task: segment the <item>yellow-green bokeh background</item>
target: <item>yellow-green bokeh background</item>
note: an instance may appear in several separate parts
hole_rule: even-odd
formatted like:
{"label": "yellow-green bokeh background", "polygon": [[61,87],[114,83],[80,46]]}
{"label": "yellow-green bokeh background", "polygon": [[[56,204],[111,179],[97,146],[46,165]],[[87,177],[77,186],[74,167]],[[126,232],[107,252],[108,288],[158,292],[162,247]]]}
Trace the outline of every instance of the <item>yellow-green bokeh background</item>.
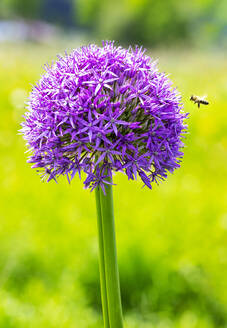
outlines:
{"label": "yellow-green bokeh background", "polygon": [[[130,182],[121,174],[114,175],[114,195],[119,264],[126,328],[202,328],[227,327],[227,149],[227,63],[224,51],[201,51],[180,48],[150,50],[149,54],[155,59],[159,58],[160,70],[170,73],[171,78],[182,94],[185,110],[190,113],[188,121],[189,131],[186,141],[185,153],[181,168],[159,186],[154,186],[152,191],[142,187],[142,182]],[[83,189],[83,183],[76,177],[70,186],[62,177],[58,183],[42,183],[38,175],[26,162],[25,143],[18,133],[24,110],[24,103],[33,83],[41,76],[43,63],[56,59],[55,54],[74,48],[79,44],[64,45],[60,43],[54,46],[25,43],[21,44],[2,44],[0,48],[0,208],[0,328],[84,328],[102,327],[99,295],[98,254],[95,201],[93,193]],[[210,105],[199,109],[188,100],[192,92],[201,95],[207,92]]]}

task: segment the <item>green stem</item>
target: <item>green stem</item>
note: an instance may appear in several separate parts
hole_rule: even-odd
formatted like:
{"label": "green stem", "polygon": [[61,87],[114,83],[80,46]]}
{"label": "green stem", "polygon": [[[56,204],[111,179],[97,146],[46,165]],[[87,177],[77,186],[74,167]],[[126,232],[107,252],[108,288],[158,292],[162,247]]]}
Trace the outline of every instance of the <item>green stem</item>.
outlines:
{"label": "green stem", "polygon": [[[97,188],[96,193],[97,208],[100,207],[101,211],[100,217],[98,214],[98,222],[101,216],[101,229],[99,227],[99,235],[102,229],[102,237],[103,238],[99,237],[100,252],[100,256],[104,256],[104,267],[101,268],[102,264],[101,265],[102,260],[100,260],[100,276],[104,281],[103,272],[105,276],[106,295],[106,299],[104,300],[103,311],[105,307],[107,302],[109,325],[110,328],[123,328],[123,322],[120,289],[119,277],[117,261],[117,256],[115,234],[113,203],[112,185],[105,185],[105,190],[106,194],[104,194],[101,188]],[[100,285],[104,285],[103,281]],[[99,199],[97,196],[99,192]],[[104,298],[102,295],[102,301]],[[111,182],[111,179],[108,180]]]}
{"label": "green stem", "polygon": [[102,308],[103,314],[104,328],[108,328],[110,327],[109,323],[108,306],[107,302],[106,281],[105,274],[104,253],[103,238],[102,217],[101,209],[100,196],[99,190],[97,187],[95,191],[96,195],[96,199],[97,215],[98,236],[99,238],[99,264],[100,278],[101,292]]}

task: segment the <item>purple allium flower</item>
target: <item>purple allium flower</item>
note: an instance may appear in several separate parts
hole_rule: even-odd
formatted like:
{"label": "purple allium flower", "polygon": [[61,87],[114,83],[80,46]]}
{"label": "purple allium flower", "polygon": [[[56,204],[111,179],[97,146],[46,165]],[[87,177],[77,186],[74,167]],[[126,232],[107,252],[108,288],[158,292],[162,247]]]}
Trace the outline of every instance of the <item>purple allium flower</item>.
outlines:
{"label": "purple allium flower", "polygon": [[93,189],[99,184],[104,190],[104,185],[110,183],[108,177],[111,177],[113,171],[121,171],[126,173],[129,179],[136,179],[138,174],[145,185],[151,188],[151,182],[166,178],[168,171],[173,172],[179,165],[183,154],[181,150],[183,144],[181,140],[186,130],[186,126],[183,121],[187,114],[181,112],[182,106],[179,94],[165,74],[159,72],[156,66],[141,48],[129,49],[114,46],[114,42],[105,42],[102,47],[91,45],[77,49],[63,57],[59,56],[55,64],[51,66],[45,65],[45,73],[34,87],[30,95],[27,112],[21,130],[32,153],[29,159],[35,168],[42,168],[43,176],[55,180],[61,174],[67,175],[69,181],[78,173],[85,172],[87,176],[84,185]]}

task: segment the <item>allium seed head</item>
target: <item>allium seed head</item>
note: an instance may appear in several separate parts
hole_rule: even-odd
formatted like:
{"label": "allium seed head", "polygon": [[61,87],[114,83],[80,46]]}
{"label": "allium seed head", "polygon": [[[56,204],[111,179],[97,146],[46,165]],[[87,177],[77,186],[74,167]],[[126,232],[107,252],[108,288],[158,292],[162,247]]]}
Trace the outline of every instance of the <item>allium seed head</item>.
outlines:
{"label": "allium seed head", "polygon": [[55,179],[60,175],[66,175],[70,181],[76,173],[80,175],[82,171],[86,173],[85,186],[93,189],[99,185],[103,188],[108,183],[113,171],[120,171],[125,172],[129,179],[136,179],[138,174],[145,185],[151,188],[151,182],[166,178],[168,172],[172,172],[179,166],[183,154],[181,150],[183,144],[181,140],[186,130],[183,120],[187,115],[181,112],[182,106],[179,94],[165,74],[159,72],[156,66],[141,48],[129,49],[114,46],[114,42],[105,42],[102,47],[91,45],[77,49],[63,57],[59,56],[58,60],[51,66],[45,66],[45,73],[34,87],[30,95],[27,112],[21,130],[32,153],[29,160],[33,167],[41,169],[47,180]]}

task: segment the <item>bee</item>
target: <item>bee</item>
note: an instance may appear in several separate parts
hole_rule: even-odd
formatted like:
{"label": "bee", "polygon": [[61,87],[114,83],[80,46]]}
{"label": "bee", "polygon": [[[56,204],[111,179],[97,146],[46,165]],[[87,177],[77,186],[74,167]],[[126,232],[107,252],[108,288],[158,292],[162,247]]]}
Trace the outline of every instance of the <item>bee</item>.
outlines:
{"label": "bee", "polygon": [[198,108],[200,108],[200,104],[207,105],[210,103],[205,99],[206,97],[207,96],[201,97],[194,95],[193,94],[190,98],[190,100],[194,102],[196,104],[198,104]]}

